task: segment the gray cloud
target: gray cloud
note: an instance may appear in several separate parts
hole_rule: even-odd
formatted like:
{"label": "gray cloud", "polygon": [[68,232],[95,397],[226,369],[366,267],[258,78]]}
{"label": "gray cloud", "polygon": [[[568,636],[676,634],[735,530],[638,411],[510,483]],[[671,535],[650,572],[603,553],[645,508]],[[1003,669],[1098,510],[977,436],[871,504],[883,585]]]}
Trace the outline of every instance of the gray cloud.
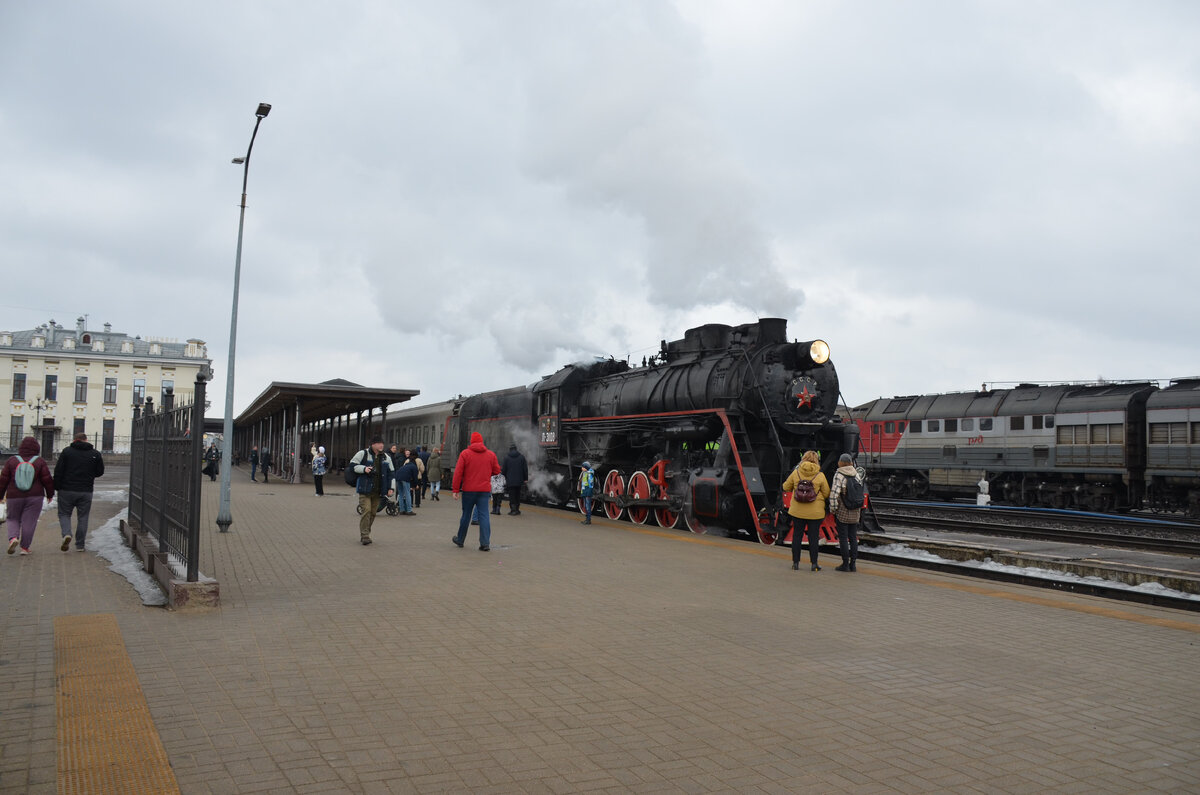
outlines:
{"label": "gray cloud", "polygon": [[[639,356],[697,323],[786,316],[793,336],[830,340],[848,401],[896,392],[970,388],[982,380],[1193,375],[1199,237],[1191,210],[1200,203],[1200,69],[1195,51],[1200,9],[1181,3],[1070,2],[1056,5],[920,2],[916,4],[663,2],[388,2],[167,5],[137,1],[68,3],[5,5],[0,15],[0,144],[0,249],[6,279],[0,326],[17,329],[81,314],[135,333],[206,339],[223,374],[241,173],[229,160],[245,148],[258,101],[276,106],[260,130],[250,174],[239,333],[238,407],[271,381],[334,377],[421,389],[430,399],[518,384],[588,355]],[[349,328],[360,320],[372,329],[369,341],[356,341]]]}

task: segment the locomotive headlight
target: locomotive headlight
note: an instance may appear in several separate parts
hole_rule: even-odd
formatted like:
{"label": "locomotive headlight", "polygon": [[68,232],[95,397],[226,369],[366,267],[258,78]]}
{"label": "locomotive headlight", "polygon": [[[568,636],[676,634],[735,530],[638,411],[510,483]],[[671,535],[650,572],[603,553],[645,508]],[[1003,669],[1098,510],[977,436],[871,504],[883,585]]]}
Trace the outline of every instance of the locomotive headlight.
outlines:
{"label": "locomotive headlight", "polygon": [[808,343],[808,354],[813,363],[818,365],[823,364],[828,361],[830,353],[829,345],[824,341],[819,339]]}

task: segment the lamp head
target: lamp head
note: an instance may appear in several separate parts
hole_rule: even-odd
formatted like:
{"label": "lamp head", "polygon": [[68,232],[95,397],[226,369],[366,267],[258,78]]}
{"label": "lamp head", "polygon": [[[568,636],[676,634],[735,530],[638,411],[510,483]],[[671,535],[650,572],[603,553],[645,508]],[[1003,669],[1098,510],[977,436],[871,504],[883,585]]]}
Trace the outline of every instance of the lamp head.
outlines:
{"label": "lamp head", "polygon": [[245,163],[246,159],[245,157],[234,157],[231,162],[234,164],[241,164]]}
{"label": "lamp head", "polygon": [[260,119],[264,118],[268,115],[270,111],[272,106],[266,103],[260,103],[256,112],[256,117]]}

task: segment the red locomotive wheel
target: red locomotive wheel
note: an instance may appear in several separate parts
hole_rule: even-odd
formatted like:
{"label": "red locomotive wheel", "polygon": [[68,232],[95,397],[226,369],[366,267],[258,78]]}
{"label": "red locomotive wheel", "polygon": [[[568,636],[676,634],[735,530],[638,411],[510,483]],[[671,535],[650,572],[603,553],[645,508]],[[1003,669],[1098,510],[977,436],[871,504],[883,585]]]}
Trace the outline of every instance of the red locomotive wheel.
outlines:
{"label": "red locomotive wheel", "polygon": [[620,519],[624,513],[624,509],[617,501],[624,497],[625,491],[625,480],[618,470],[611,470],[606,477],[603,490],[605,495],[614,501],[604,501],[604,509],[607,516],[614,521]]}
{"label": "red locomotive wheel", "polygon": [[757,529],[758,540],[765,545],[774,545],[778,537],[778,533],[776,529],[774,520],[769,511],[764,509],[758,516]]}
{"label": "red locomotive wheel", "polygon": [[704,534],[707,530],[707,526],[697,517],[690,506],[685,506],[684,517],[687,527],[692,533],[699,534]]}
{"label": "red locomotive wheel", "polygon": [[656,521],[660,527],[671,529],[677,526],[679,519],[679,513],[663,508],[656,508],[653,512]]}
{"label": "red locomotive wheel", "polygon": [[[649,499],[651,491],[648,477],[644,471],[637,471],[630,477],[627,494],[630,499],[634,501]],[[651,510],[647,508],[630,505],[628,509],[629,517],[635,524],[644,525],[650,516]]]}

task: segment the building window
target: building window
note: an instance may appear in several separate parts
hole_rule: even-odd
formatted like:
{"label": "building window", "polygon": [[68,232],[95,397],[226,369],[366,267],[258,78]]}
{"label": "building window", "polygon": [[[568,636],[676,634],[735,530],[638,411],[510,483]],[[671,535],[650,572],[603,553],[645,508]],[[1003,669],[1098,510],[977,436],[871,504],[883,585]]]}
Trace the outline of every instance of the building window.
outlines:
{"label": "building window", "polygon": [[174,389],[174,383],[173,379],[171,380],[163,379],[161,386],[161,398],[160,407],[167,405],[167,395],[173,395]]}
{"label": "building window", "polygon": [[16,448],[23,437],[23,416],[12,416],[10,423],[10,427],[9,446]]}
{"label": "building window", "polygon": [[14,373],[13,377],[12,400],[17,401],[24,401],[26,396],[26,373]]}
{"label": "building window", "polygon": [[107,404],[115,404],[117,401],[117,378],[105,378],[104,389],[104,395],[103,402]]}
{"label": "building window", "polygon": [[74,418],[73,425],[73,435],[79,434],[85,432],[85,418]]}
{"label": "building window", "polygon": [[114,444],[114,440],[115,420],[111,419],[104,419],[103,421],[101,450],[106,453],[112,452]]}
{"label": "building window", "polygon": [[55,401],[57,400],[57,375],[46,375],[45,380],[45,385],[44,396],[46,400]]}
{"label": "building window", "polygon": [[133,380],[133,401],[134,405],[139,406],[143,405],[145,400],[146,388],[145,379],[143,378]]}
{"label": "building window", "polygon": [[87,403],[87,386],[88,380],[86,376],[77,376],[76,380],[74,401],[77,403]]}
{"label": "building window", "polygon": [[1024,416],[1012,416],[1010,419],[1010,430],[1024,430],[1025,424],[1024,420],[1025,420]]}

